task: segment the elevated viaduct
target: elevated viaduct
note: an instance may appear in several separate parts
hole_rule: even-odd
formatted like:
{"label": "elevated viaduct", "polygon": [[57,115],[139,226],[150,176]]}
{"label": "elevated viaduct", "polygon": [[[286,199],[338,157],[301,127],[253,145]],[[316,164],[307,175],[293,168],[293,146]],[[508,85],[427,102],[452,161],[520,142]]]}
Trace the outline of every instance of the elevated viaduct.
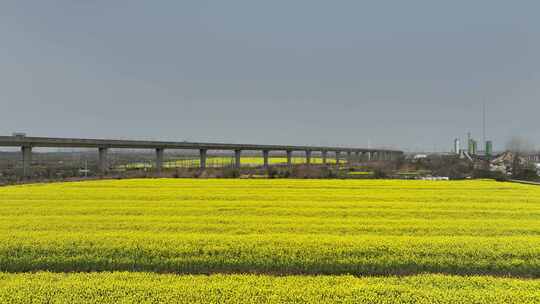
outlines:
{"label": "elevated viaduct", "polygon": [[36,147],[59,148],[94,148],[98,150],[98,165],[100,173],[105,174],[108,169],[107,155],[109,149],[151,149],[156,151],[156,169],[159,173],[163,166],[164,153],[165,149],[179,149],[200,150],[200,168],[206,168],[207,152],[211,150],[227,150],[234,151],[235,157],[235,167],[240,168],[242,151],[262,151],[264,167],[269,167],[269,151],[286,151],[288,165],[292,165],[292,153],[298,151],[304,151],[306,159],[306,164],[310,165],[312,152],[320,152],[322,156],[322,163],[326,164],[328,153],[334,153],[338,163],[342,152],[348,159],[371,160],[394,160],[404,153],[397,150],[318,146],[265,145],[187,142],[156,141],[134,140],[94,139],[37,137],[17,136],[0,136],[0,147],[20,147],[23,161],[23,177],[31,177],[32,149]]}

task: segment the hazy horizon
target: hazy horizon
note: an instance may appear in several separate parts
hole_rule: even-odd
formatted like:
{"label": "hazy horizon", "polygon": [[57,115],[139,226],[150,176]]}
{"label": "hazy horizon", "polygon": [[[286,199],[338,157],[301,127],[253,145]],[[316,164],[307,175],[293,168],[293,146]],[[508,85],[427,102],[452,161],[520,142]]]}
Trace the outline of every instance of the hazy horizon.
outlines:
{"label": "hazy horizon", "polygon": [[540,2],[532,1],[341,1],[225,1],[99,1],[3,1],[0,5],[0,36],[1,94],[0,136],[23,131],[30,136],[153,139],[244,143],[392,147],[408,150],[450,151],[457,136],[464,142],[468,131],[478,140],[482,140],[482,104],[487,106],[487,136],[499,151],[514,136],[521,136],[540,147],[540,59],[540,21],[537,17]]}

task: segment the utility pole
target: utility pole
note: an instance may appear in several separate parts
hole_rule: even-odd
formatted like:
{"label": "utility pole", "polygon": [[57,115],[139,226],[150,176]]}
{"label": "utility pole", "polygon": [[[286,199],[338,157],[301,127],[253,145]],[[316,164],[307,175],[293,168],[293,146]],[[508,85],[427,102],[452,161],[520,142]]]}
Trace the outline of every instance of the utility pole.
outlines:
{"label": "utility pole", "polygon": [[486,103],[484,100],[483,105],[483,145],[485,145],[486,141]]}

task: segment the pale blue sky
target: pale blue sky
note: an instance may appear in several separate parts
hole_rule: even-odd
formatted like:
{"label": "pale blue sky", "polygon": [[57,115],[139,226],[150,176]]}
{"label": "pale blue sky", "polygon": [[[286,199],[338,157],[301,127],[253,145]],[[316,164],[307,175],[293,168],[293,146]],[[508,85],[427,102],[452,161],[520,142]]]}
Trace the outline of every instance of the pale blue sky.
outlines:
{"label": "pale blue sky", "polygon": [[464,138],[467,130],[480,139],[482,101],[488,104],[488,135],[500,149],[511,136],[521,135],[540,145],[540,1],[455,0],[451,1],[277,1],[104,1],[99,0],[43,1],[7,1],[0,2],[0,134],[22,131],[39,136],[144,138],[277,144],[318,144],[360,146],[391,146],[407,149],[449,150],[456,135]]}

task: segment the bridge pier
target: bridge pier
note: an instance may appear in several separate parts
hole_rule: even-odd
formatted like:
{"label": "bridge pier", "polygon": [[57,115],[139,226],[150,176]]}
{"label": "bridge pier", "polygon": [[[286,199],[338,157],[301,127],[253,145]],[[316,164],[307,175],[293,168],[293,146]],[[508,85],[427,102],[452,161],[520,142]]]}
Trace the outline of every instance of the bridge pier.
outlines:
{"label": "bridge pier", "polygon": [[200,168],[202,169],[206,169],[207,155],[207,150],[205,149],[200,149]]}
{"label": "bridge pier", "polygon": [[242,168],[241,167],[241,150],[237,150],[239,149],[235,150],[235,162],[234,167],[238,169]]}
{"label": "bridge pier", "polygon": [[22,157],[22,177],[26,179],[27,178],[31,178],[32,174],[31,166],[32,160],[32,147],[30,146],[23,146],[21,147]]}
{"label": "bridge pier", "polygon": [[106,174],[108,171],[108,148],[103,147],[99,147],[98,150],[98,170],[100,174]]}
{"label": "bridge pier", "polygon": [[340,151],[335,151],[336,166],[337,165],[339,165],[340,161]]}
{"label": "bridge pier", "polygon": [[347,161],[349,165],[352,163],[352,153],[351,151],[347,151]]}
{"label": "bridge pier", "polygon": [[156,148],[156,165],[155,163],[156,168],[156,172],[159,174],[162,172],[164,156],[164,149],[162,148]]}
{"label": "bridge pier", "polygon": [[305,151],[306,155],[306,165],[308,165],[308,167],[311,163],[311,152],[312,154],[311,150],[307,150]]}
{"label": "bridge pier", "polygon": [[264,169],[268,169],[269,167],[269,150],[264,150],[262,151],[263,153],[263,165]]}
{"label": "bridge pier", "polygon": [[322,164],[325,165],[327,164],[327,152],[328,151],[324,150],[321,152],[322,156]]}
{"label": "bridge pier", "polygon": [[294,151],[288,150],[286,151],[287,157],[287,164],[290,168],[292,165],[292,152]]}

